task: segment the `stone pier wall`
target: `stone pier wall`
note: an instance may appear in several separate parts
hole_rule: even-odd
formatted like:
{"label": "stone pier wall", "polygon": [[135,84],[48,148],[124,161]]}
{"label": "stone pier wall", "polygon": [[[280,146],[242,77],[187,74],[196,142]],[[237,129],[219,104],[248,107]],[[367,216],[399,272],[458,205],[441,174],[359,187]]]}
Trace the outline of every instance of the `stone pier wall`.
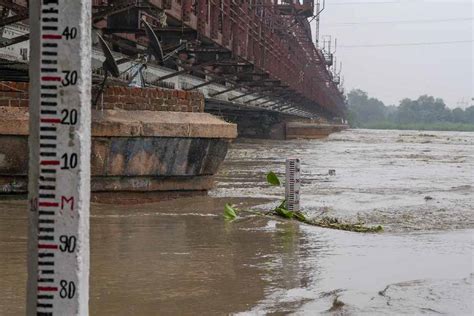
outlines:
{"label": "stone pier wall", "polygon": [[[107,87],[99,106],[100,110],[92,109],[92,148],[91,165],[93,200],[116,203],[118,199],[124,202],[135,203],[185,195],[204,194],[213,186],[213,177],[226,155],[230,142],[237,137],[237,129],[235,124],[228,123],[208,113],[203,113],[205,99],[198,93],[157,88],[143,89],[121,87]],[[0,194],[25,194],[27,189],[28,143],[28,85],[23,83],[5,83],[0,86]]]}
{"label": "stone pier wall", "polygon": [[286,139],[320,139],[328,137],[330,134],[334,133],[339,132],[348,128],[348,125],[338,124],[319,123],[313,122],[286,122]]}
{"label": "stone pier wall", "polygon": [[207,112],[224,117],[226,120],[237,124],[239,137],[248,138],[271,139],[285,140],[294,139],[319,139],[328,137],[332,133],[336,133],[348,128],[348,125],[334,124],[322,119],[310,119],[276,112],[241,109],[237,110],[226,109],[220,110],[212,109],[206,109]]}

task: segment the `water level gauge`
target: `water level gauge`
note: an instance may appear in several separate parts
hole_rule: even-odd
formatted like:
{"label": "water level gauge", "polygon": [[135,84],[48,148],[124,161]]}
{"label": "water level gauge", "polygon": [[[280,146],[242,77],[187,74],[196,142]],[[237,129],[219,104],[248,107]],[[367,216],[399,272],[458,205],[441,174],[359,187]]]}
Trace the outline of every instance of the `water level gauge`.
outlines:
{"label": "water level gauge", "polygon": [[287,205],[289,211],[299,211],[300,207],[300,187],[301,183],[300,182],[301,173],[300,166],[300,159],[296,158],[288,158],[286,161],[286,175],[285,194]]}
{"label": "water level gauge", "polygon": [[88,315],[88,309],[90,169],[91,47],[91,0],[62,1],[58,0],[30,1],[31,54],[30,75],[30,135],[29,198],[30,202],[28,260],[28,315]]}

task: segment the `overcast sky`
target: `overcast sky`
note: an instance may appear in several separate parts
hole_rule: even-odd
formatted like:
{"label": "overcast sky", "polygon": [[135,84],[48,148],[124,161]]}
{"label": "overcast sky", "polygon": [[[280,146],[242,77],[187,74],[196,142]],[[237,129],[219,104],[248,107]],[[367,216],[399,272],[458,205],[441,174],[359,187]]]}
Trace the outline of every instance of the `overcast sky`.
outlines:
{"label": "overcast sky", "polygon": [[[367,91],[369,95],[380,99],[386,104],[397,104],[405,97],[412,98],[427,94],[443,98],[449,107],[463,106],[462,100],[469,103],[474,94],[473,75],[474,71],[473,58],[474,46],[472,41],[473,33],[474,0],[326,0],[326,9],[321,18],[321,35],[330,34],[338,40],[337,59],[343,63],[343,73],[346,91],[357,88]],[[390,44],[431,43],[432,42],[470,41],[466,43],[457,43],[430,45],[379,47],[350,47]]]}

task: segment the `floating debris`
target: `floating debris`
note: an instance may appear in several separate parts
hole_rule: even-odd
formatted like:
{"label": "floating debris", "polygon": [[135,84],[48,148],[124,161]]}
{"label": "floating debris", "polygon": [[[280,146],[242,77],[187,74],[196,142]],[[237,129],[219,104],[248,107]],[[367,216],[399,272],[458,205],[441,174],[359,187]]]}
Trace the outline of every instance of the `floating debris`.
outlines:
{"label": "floating debris", "polygon": [[269,172],[267,175],[267,181],[270,185],[275,186],[280,186],[281,184],[280,180],[277,175],[273,172]]}
{"label": "floating debris", "polygon": [[[269,212],[263,212],[244,210],[240,210],[233,205],[226,204],[224,208],[224,218],[228,221],[232,221],[236,219],[239,213],[244,212],[260,216],[274,216],[290,220],[294,220],[313,226],[348,231],[363,233],[375,233],[384,231],[382,226],[365,226],[363,222],[355,223],[350,223],[344,222],[337,218],[333,217],[327,217],[327,216],[317,219],[308,219],[301,211],[292,211],[288,210],[286,200],[283,200],[278,206]],[[278,186],[282,183],[272,171],[267,176],[267,182],[272,185]]]}
{"label": "floating debris", "polygon": [[344,302],[343,302],[339,300],[339,296],[336,296],[333,301],[333,303],[331,307],[328,311],[329,312],[335,312],[339,311],[345,306]]}

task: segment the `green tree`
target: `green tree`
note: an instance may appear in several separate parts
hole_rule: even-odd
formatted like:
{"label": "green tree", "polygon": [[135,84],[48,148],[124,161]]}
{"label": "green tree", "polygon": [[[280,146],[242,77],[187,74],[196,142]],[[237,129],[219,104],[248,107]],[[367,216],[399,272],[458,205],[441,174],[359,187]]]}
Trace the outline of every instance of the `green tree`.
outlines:
{"label": "green tree", "polygon": [[401,100],[399,106],[387,106],[381,101],[375,98],[371,98],[366,92],[359,89],[350,91],[347,95],[347,104],[348,106],[347,117],[352,127],[375,128],[425,129],[445,129],[454,130],[458,129],[463,130],[474,130],[474,105],[464,110],[459,108],[450,110],[442,99],[427,95],[422,95],[417,100],[405,99]]}
{"label": "green tree", "polygon": [[347,99],[348,101],[348,107],[351,114],[349,120],[358,125],[369,123],[377,122],[386,119],[386,108],[383,102],[377,99],[368,97],[367,93],[361,90],[352,90],[348,95]]}

